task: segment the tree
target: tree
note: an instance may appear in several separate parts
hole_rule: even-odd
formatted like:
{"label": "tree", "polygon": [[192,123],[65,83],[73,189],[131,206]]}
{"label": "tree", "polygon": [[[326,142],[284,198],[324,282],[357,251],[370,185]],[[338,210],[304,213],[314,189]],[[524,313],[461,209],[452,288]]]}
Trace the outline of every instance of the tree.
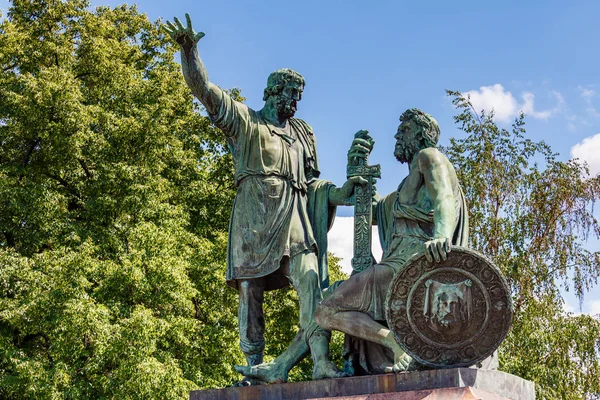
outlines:
{"label": "tree", "polygon": [[538,397],[549,399],[585,399],[600,396],[600,319],[584,315],[575,315],[565,312],[561,290],[574,290],[580,299],[596,284],[600,275],[600,253],[587,250],[584,245],[589,236],[600,237],[600,225],[593,215],[593,203],[600,198],[600,176],[590,176],[587,166],[576,160],[560,161],[545,142],[534,142],[525,137],[525,117],[522,113],[514,122],[511,130],[501,129],[494,123],[494,113],[478,112],[460,92],[448,91],[459,111],[454,120],[467,135],[464,139],[453,139],[445,151],[455,166],[469,205],[471,246],[489,257],[500,267],[512,290],[515,315],[512,329],[500,350],[501,369],[535,382]]}
{"label": "tree", "polygon": [[[0,27],[0,358],[0,398],[187,398],[190,389],[227,386],[240,378],[232,365],[244,362],[237,343],[236,294],[224,284],[227,222],[234,194],[231,157],[227,153],[223,136],[199,113],[173,59],[176,49],[159,30],[159,22],[151,23],[132,6],[90,8],[84,0],[15,0]],[[575,162],[559,162],[546,145],[525,140],[522,116],[510,132],[498,129],[490,115],[472,113],[466,100],[453,92],[461,113],[456,119],[470,136],[453,142],[447,152],[457,167],[470,202],[474,247],[494,258],[511,283],[517,312],[513,329],[500,351],[503,369],[537,382],[544,398],[581,398],[599,395],[598,339],[600,330],[597,319],[563,313],[559,283],[581,295],[598,279],[599,254],[586,251],[583,241],[588,233],[599,235],[598,223],[591,217],[590,206],[599,194],[599,177],[588,177],[585,167]],[[292,290],[268,293],[267,300],[267,360],[279,354],[297,331],[297,303]],[[291,379],[298,380],[311,376],[309,359],[294,370]],[[341,354],[341,335],[333,335],[333,354]],[[332,281],[338,280],[339,264],[331,257]]]}
{"label": "tree", "polygon": [[176,49],[159,30],[159,22],[153,23],[131,6],[89,8],[84,0],[14,1],[0,28],[0,324],[0,398],[187,398],[190,388],[225,386],[239,378],[232,365],[243,361],[237,347],[236,296],[224,283],[226,228],[234,193],[231,156],[227,155],[223,137],[198,111],[173,59]]}
{"label": "tree", "polygon": [[[13,0],[7,19],[0,23],[0,291],[0,399],[41,398],[187,398],[189,390],[229,386],[240,378],[232,365],[245,362],[238,346],[236,293],[225,285],[226,233],[234,195],[233,164],[223,136],[200,111],[183,80],[179,65],[173,61],[177,48],[159,31],[160,21],[153,23],[131,6],[88,8],[89,2],[81,0]],[[277,356],[294,336],[298,321],[295,291],[272,291],[267,297],[267,360]],[[312,376],[308,359],[291,376],[297,380]],[[339,279],[339,266],[332,257],[332,272]],[[229,91],[236,99],[243,100],[238,90]]]}

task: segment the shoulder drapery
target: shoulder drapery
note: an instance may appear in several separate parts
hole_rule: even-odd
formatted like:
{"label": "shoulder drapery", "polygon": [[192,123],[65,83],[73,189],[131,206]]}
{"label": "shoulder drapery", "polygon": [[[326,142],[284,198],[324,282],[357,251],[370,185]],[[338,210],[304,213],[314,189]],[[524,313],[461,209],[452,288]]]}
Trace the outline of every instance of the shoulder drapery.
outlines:
{"label": "shoulder drapery", "polygon": [[459,208],[458,222],[453,235],[452,244],[465,247],[468,247],[469,229],[469,225],[468,210],[466,200],[462,188],[459,187],[460,196],[459,203],[460,207]]}
{"label": "shoulder drapery", "polygon": [[329,204],[329,191],[335,186],[330,182],[322,180],[314,180],[308,188],[308,207],[309,219],[313,228],[313,233],[318,247],[319,274],[322,291],[329,286],[327,241],[327,233],[331,228],[335,219],[336,207]]}
{"label": "shoulder drapery", "polygon": [[308,208],[309,219],[313,230],[313,234],[317,244],[317,253],[319,264],[319,275],[322,290],[326,289],[329,285],[327,242],[327,233],[331,228],[335,219],[336,207],[329,204],[329,192],[334,186],[331,182],[317,179],[320,175],[319,164],[316,149],[316,141],[314,133],[311,127],[305,121],[291,117],[289,121],[295,131],[299,133],[298,138],[301,142],[305,150],[304,155],[305,175],[311,182],[308,186],[307,194],[308,200]]}
{"label": "shoulder drapery", "polygon": [[308,180],[314,179],[320,177],[320,172],[316,148],[316,141],[314,133],[311,126],[303,120],[295,118],[291,118],[289,122],[296,133],[298,133],[298,137],[304,149],[304,158],[305,174]]}

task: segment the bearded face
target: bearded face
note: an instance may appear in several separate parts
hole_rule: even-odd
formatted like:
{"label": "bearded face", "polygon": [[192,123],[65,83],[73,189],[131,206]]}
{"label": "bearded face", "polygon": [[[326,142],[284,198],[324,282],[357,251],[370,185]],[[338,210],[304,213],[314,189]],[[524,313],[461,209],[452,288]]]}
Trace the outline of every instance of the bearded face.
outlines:
{"label": "bearded face", "polygon": [[433,296],[433,308],[434,312],[432,316],[432,322],[435,326],[434,330],[452,335],[460,332],[467,320],[464,295],[455,285],[449,284],[443,284],[438,287]]}
{"label": "bearded face", "polygon": [[444,292],[438,293],[435,299],[435,317],[440,325],[446,328],[448,328],[456,324],[459,320],[458,316],[460,315],[461,301],[462,300],[456,292],[451,291],[449,292]]}
{"label": "bearded face", "polygon": [[430,329],[445,336],[458,334],[468,326],[471,316],[472,303],[471,302],[471,293],[472,281],[468,279],[464,281],[456,283],[444,283],[432,280],[428,280],[425,284],[426,288],[426,297],[424,307],[424,315]]}
{"label": "bearded face", "polygon": [[279,93],[273,94],[275,100],[274,105],[278,115],[281,120],[286,120],[293,117],[297,109],[297,102],[301,100],[303,89],[303,85],[295,81],[288,81],[283,87]]}
{"label": "bearded face", "polygon": [[396,142],[394,153],[397,160],[402,163],[409,163],[415,155],[424,147],[423,142],[417,127],[412,121],[405,121],[400,125],[395,136]]}
{"label": "bearded face", "polygon": [[416,140],[409,142],[403,142],[398,140],[395,147],[394,154],[397,160],[402,163],[408,163],[412,160],[413,156],[421,150],[422,146]]}
{"label": "bearded face", "polygon": [[279,118],[283,119],[287,119],[292,118],[297,110],[297,100],[288,97],[282,94],[277,96],[276,103],[276,107]]}

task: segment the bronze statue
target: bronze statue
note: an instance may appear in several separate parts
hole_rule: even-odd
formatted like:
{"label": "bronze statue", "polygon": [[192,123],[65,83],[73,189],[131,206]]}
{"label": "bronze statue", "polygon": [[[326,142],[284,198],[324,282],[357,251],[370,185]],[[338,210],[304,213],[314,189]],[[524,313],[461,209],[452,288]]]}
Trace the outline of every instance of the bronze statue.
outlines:
{"label": "bronze statue", "polygon": [[[205,34],[193,31],[190,17],[186,13],[187,27],[176,18],[164,28],[181,47],[181,61],[184,77],[190,89],[205,107],[213,123],[223,131],[234,159],[237,192],[230,220],[227,265],[227,283],[239,291],[239,309],[240,345],[246,357],[247,367],[235,367],[247,377],[241,384],[268,382],[285,382],[292,367],[310,351],[314,362],[313,379],[343,376],[338,368],[329,360],[329,333],[314,323],[314,312],[322,297],[322,289],[328,286],[327,255],[327,232],[333,221],[336,205],[348,204],[355,184],[366,183],[362,177],[351,178],[339,189],[329,182],[316,179],[320,176],[314,131],[304,120],[293,118],[305,86],[304,77],[291,69],[280,69],[269,75],[264,93],[265,106],[258,112],[233,99],[221,89],[209,81],[206,69],[198,54],[197,43]],[[289,348],[272,363],[263,364],[264,334],[263,298],[265,290],[275,290],[291,284],[298,293],[300,301],[300,329]]]}
{"label": "bronze statue", "polygon": [[[402,182],[396,191],[382,198],[376,195],[373,207],[374,223],[378,225],[383,254],[382,260],[377,264],[353,275],[342,283],[317,307],[316,322],[325,329],[341,331],[352,337],[347,337],[345,354],[350,366],[349,371],[358,374],[370,374],[405,371],[410,367],[411,359],[399,345],[386,324],[385,302],[390,284],[397,273],[411,257],[424,252],[428,260],[445,260],[453,245],[466,245],[468,234],[468,225],[465,201],[454,168],[448,160],[436,147],[440,133],[439,126],[433,117],[417,109],[409,109],[400,116],[401,123],[395,136],[397,140],[394,153],[398,161],[409,164],[409,174]],[[358,157],[367,157],[371,150],[373,142],[361,137],[355,139],[350,152]]]}

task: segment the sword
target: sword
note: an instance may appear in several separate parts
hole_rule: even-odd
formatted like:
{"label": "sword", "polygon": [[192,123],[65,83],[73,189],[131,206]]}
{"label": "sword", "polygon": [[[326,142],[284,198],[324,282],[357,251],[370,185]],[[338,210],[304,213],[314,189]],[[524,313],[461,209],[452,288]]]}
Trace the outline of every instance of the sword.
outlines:
{"label": "sword", "polygon": [[[381,170],[380,165],[368,165],[368,154],[359,156],[349,157],[347,168],[347,178],[358,176],[365,178],[369,184],[355,186],[354,191],[355,196],[354,215],[354,241],[353,258],[351,262],[354,273],[361,272],[373,265],[373,256],[371,251],[372,237],[372,199],[374,178],[381,178]],[[370,137],[366,131],[360,131],[355,135],[355,139],[359,138],[368,141],[372,147],[374,140]]]}

